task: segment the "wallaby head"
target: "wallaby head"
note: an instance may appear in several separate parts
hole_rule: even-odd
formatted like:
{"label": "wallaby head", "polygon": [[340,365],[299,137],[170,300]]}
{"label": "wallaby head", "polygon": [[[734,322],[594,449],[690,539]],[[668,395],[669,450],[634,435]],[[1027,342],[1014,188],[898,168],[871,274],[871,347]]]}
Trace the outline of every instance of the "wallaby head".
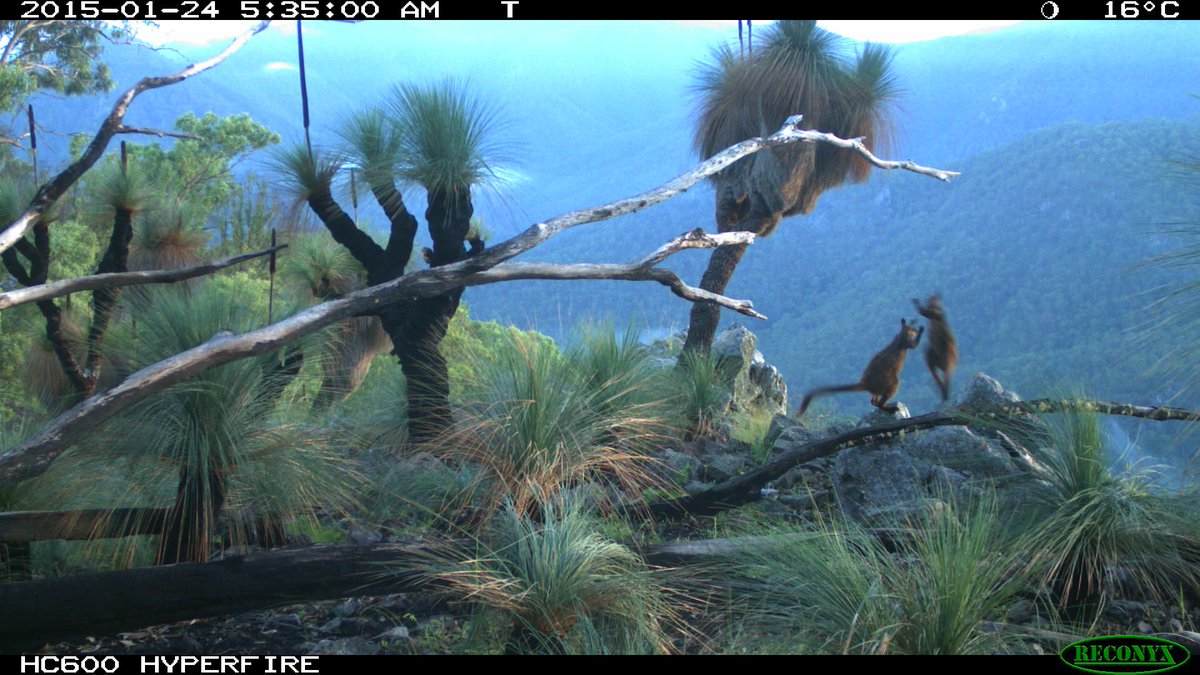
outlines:
{"label": "wallaby head", "polygon": [[945,314],[940,293],[934,293],[929,296],[923,306],[918,299],[914,298],[913,302],[921,315],[933,320],[945,320]]}
{"label": "wallaby head", "polygon": [[918,346],[925,329],[923,326],[918,329],[916,326],[916,320],[909,322],[902,318],[900,319],[901,329],[895,341],[900,348],[905,349],[914,349]]}

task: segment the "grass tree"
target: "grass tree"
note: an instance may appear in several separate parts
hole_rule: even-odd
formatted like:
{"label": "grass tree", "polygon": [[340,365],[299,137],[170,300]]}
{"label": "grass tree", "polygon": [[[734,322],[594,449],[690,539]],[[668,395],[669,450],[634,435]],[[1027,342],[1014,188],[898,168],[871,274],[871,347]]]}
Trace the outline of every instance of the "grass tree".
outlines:
{"label": "grass tree", "polygon": [[[45,300],[36,303],[45,323],[44,339],[36,340],[27,364],[27,389],[51,405],[91,396],[101,385],[103,376],[109,384],[114,381],[112,370],[103,368],[108,356],[103,347],[104,338],[114,318],[121,288],[103,288],[93,291],[90,315],[66,301]],[[142,174],[134,167],[112,161],[99,170],[92,184],[102,222],[100,229],[110,229],[109,241],[95,268],[96,274],[127,271],[136,215],[146,208],[150,190]],[[52,252],[48,224],[54,215],[48,213],[47,220],[35,227],[33,241],[23,239],[14,249],[3,253],[5,267],[22,285],[31,286],[49,281],[60,256],[70,255],[70,246],[61,246]],[[10,185],[0,191],[0,215],[15,218],[25,200],[20,198],[16,189]],[[58,228],[61,235],[84,226],[76,221]],[[55,373],[48,357],[52,355],[59,372]],[[17,252],[24,256],[27,266],[17,256]]]}
{"label": "grass tree", "polygon": [[[175,474],[174,504],[170,509],[158,555],[159,563],[207,560],[220,514],[239,484],[256,483],[261,489],[244,492],[240,500],[254,505],[258,515],[277,521],[297,508],[295,503],[310,504],[319,500],[336,503],[340,497],[338,469],[319,442],[319,435],[273,416],[279,394],[278,382],[291,380],[295,363],[270,357],[241,361],[210,370],[159,395],[129,413],[122,450],[144,457],[159,458],[159,466]],[[151,363],[203,343],[219,332],[242,332],[261,323],[263,298],[260,287],[209,280],[187,292],[174,288],[153,288],[138,300],[139,331],[132,355],[138,364]],[[147,479],[152,481],[156,472],[148,472]]]}
{"label": "grass tree", "polygon": [[[695,87],[701,97],[694,145],[705,158],[745,138],[769,134],[791,115],[803,114],[803,127],[833,133],[841,137],[862,137],[869,150],[878,146],[890,134],[890,108],[898,93],[891,65],[891,54],[886,48],[866,43],[852,64],[844,57],[843,39],[817,26],[815,21],[779,21],[766,29],[757,47],[746,52],[736,52],[729,46],[718,47]],[[858,154],[826,145],[799,144],[756,154],[737,163],[715,176],[717,225],[720,232],[747,231],[762,236],[771,235],[785,216],[810,213],[822,193],[849,181],[860,182],[869,175],[870,167]],[[700,288],[722,294],[746,249],[746,245],[726,245],[713,251]],[[685,351],[710,351],[719,318],[719,306],[699,302],[692,307]]]}
{"label": "grass tree", "polygon": [[[332,235],[366,270],[367,283],[372,286],[404,275],[413,251],[419,221],[408,209],[398,183],[420,186],[427,194],[425,217],[432,247],[426,259],[432,267],[464,260],[470,253],[482,249],[482,240],[470,237],[473,190],[494,181],[492,135],[495,124],[494,113],[460,83],[449,81],[431,85],[402,85],[394,88],[386,105],[362,110],[344,123],[341,133],[347,148],[345,155],[296,147],[281,156],[282,163],[299,194]],[[462,287],[439,295],[391,305],[378,314],[405,374],[409,435],[414,444],[430,441],[448,429],[450,420],[448,365],[438,348],[461,299]],[[334,180],[347,157],[359,166],[373,196],[389,223],[389,234],[385,245],[377,244],[338,203],[333,194]]]}
{"label": "grass tree", "polygon": [[146,214],[144,218],[139,219],[135,229],[130,257],[130,268],[136,270],[170,269],[197,263],[209,241],[209,235],[205,230],[206,217],[186,202],[165,201]]}

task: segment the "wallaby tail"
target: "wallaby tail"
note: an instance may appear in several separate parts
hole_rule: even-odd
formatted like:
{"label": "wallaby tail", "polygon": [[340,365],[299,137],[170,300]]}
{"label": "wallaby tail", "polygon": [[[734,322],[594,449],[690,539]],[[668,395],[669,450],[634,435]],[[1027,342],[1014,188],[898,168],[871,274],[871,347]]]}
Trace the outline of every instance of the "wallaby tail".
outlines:
{"label": "wallaby tail", "polygon": [[858,391],[866,391],[865,387],[861,382],[856,384],[825,387],[818,388],[808,391],[804,397],[796,416],[799,417],[803,415],[814,397],[832,393]]}

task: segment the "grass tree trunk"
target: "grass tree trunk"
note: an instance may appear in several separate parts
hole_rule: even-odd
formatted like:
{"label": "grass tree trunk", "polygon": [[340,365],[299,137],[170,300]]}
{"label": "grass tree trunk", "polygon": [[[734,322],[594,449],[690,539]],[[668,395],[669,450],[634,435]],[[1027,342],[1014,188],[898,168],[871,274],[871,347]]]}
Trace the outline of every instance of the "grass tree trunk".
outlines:
{"label": "grass tree trunk", "polygon": [[[440,350],[440,345],[458,308],[463,289],[459,288],[437,296],[417,300],[408,306],[400,337],[393,336],[394,352],[399,358],[406,378],[409,436],[412,443],[420,443],[432,440],[448,429],[452,421],[450,406],[448,365]],[[435,190],[429,192],[426,218],[433,244],[430,266],[439,266],[459,261],[468,256],[464,243],[468,233],[473,208],[468,191]]]}
{"label": "grass tree trunk", "polygon": [[[721,308],[716,304],[705,302],[699,302],[692,305],[689,326],[683,350],[706,354],[710,352],[719,322]],[[700,288],[718,294],[724,294],[727,285],[731,278],[747,247],[743,244],[720,246],[714,250],[700,284]]]}
{"label": "grass tree trunk", "polygon": [[[87,354],[85,365],[85,390],[81,393],[84,398],[95,394],[99,381],[99,375],[102,364],[102,353],[101,346],[121,291],[120,286],[96,290],[93,294],[93,321],[88,333]],[[128,271],[129,250],[133,235],[132,224],[133,213],[130,209],[117,207],[113,227],[108,247],[97,269],[97,274],[121,272]]]}
{"label": "grass tree trunk", "polygon": [[226,479],[222,472],[215,468],[199,469],[185,465],[181,470],[175,503],[168,516],[160,543],[157,562],[162,565],[184,562],[203,562],[207,560],[215,524],[224,504],[226,492]]}
{"label": "grass tree trunk", "polygon": [[[437,296],[419,299],[385,308],[378,314],[383,328],[390,338],[406,378],[408,432],[410,443],[421,443],[434,439],[448,428],[452,420],[449,402],[448,365],[440,351],[440,345],[457,310],[463,289],[459,288]],[[312,192],[308,204],[338,242],[366,267],[369,285],[380,284],[402,275],[412,249],[418,221],[406,209],[400,194],[387,174],[369,172],[367,177],[375,197],[392,224],[387,248],[382,248],[355,226],[347,214],[336,204],[328,188]],[[468,189],[458,190],[429,190],[426,218],[433,243],[430,266],[439,266],[462,260],[467,256],[465,244],[473,209]]]}
{"label": "grass tree trunk", "polygon": [[408,430],[410,441],[417,444],[433,440],[447,429],[452,421],[449,403],[449,382],[448,365],[440,350],[440,344],[447,331],[449,322],[455,313],[462,290],[458,289],[442,295],[420,300],[408,305],[409,314],[400,339],[393,338],[395,355],[399,358],[406,380]]}

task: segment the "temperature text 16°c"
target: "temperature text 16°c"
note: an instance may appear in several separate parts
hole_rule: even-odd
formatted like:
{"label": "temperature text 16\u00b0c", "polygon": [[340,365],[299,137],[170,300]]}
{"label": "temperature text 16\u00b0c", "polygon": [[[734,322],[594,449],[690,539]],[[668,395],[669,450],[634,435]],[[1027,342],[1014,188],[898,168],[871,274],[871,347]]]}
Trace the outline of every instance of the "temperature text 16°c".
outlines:
{"label": "temperature text 16\u00b0c", "polygon": [[1108,19],[1121,18],[1127,19],[1152,18],[1175,19],[1181,16],[1180,10],[1181,4],[1178,0],[1124,0],[1120,2],[1113,0],[1108,0],[1105,4],[1107,11],[1103,17]]}

